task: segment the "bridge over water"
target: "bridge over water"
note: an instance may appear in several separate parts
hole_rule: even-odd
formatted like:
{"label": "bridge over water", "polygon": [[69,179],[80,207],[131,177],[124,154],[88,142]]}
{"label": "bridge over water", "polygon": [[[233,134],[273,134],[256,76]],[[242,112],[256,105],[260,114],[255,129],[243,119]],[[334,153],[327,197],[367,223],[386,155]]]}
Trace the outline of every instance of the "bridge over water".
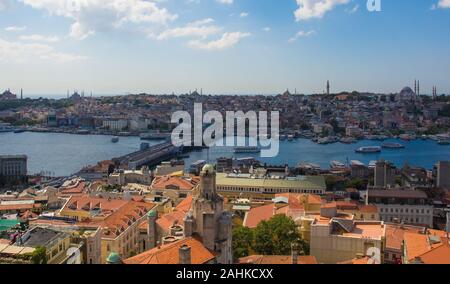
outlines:
{"label": "bridge over water", "polygon": [[122,165],[134,170],[139,168],[143,166],[147,166],[151,167],[156,165],[163,161],[173,158],[179,155],[182,151],[182,147],[177,147],[173,145],[169,142],[165,142],[160,144],[154,145],[144,149],[125,155],[121,157],[115,158],[112,160],[117,164]]}

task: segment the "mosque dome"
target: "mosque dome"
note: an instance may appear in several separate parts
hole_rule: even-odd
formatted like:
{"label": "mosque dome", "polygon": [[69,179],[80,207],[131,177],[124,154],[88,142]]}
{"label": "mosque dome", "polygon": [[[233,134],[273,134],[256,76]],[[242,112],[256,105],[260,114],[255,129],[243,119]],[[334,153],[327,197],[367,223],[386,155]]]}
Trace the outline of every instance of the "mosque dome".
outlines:
{"label": "mosque dome", "polygon": [[415,95],[414,91],[409,87],[405,87],[401,90],[400,95],[403,96],[411,96]]}
{"label": "mosque dome", "polygon": [[122,262],[121,258],[119,254],[114,252],[111,252],[107,258],[106,262],[109,264],[118,264],[122,263]]}

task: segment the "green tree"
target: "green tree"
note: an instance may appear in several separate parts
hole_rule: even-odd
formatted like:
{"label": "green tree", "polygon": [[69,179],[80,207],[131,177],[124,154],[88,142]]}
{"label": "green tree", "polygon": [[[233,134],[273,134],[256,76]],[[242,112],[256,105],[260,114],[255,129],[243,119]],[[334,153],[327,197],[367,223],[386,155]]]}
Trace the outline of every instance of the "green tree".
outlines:
{"label": "green tree", "polygon": [[333,176],[327,176],[326,175],[325,180],[327,191],[332,191],[335,187],[337,183],[336,178]]}
{"label": "green tree", "polygon": [[39,246],[35,248],[34,252],[31,253],[31,260],[33,264],[47,264],[47,261],[46,248],[41,246]]}
{"label": "green tree", "polygon": [[253,248],[257,253],[267,255],[289,255],[291,252],[291,246],[294,244],[298,244],[302,243],[296,224],[292,219],[284,215],[277,215],[266,221],[262,221],[256,228],[254,233],[255,235],[255,242]]}
{"label": "green tree", "polygon": [[254,234],[252,230],[247,227],[241,226],[239,226],[233,230],[232,242],[233,250],[233,254],[235,258],[239,258],[249,256],[251,251],[254,240]]}
{"label": "green tree", "polygon": [[346,183],[346,187],[349,188],[355,188],[360,190],[364,190],[366,188],[367,184],[367,183],[364,179],[360,178],[355,178],[350,180]]}

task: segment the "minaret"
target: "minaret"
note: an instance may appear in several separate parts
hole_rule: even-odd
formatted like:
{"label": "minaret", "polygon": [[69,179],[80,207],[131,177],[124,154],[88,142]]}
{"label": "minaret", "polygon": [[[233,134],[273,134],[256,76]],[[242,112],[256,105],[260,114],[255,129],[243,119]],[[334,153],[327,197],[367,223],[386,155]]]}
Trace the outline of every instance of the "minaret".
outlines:
{"label": "minaret", "polygon": [[330,83],[328,79],[327,82],[327,95],[330,95]]}
{"label": "minaret", "polygon": [[417,94],[417,80],[415,80],[414,83],[414,93]]}
{"label": "minaret", "polygon": [[417,91],[416,95],[419,96],[420,96],[420,82],[418,79],[417,84]]}
{"label": "minaret", "polygon": [[21,95],[20,96],[22,101],[23,99],[23,90],[21,87],[21,91],[20,93]]}

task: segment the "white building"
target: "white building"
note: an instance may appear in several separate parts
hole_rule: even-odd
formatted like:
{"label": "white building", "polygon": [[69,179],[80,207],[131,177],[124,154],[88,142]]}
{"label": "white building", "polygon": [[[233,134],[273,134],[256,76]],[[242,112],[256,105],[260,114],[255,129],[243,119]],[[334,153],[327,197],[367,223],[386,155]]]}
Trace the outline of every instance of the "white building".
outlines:
{"label": "white building", "polygon": [[122,131],[128,128],[128,121],[124,119],[109,119],[103,121],[102,127],[111,131]]}
{"label": "white building", "polygon": [[422,191],[402,190],[369,190],[368,195],[368,204],[376,204],[380,217],[380,219],[387,222],[402,222],[406,224],[421,225],[431,227],[433,226],[433,206],[428,204],[428,199],[426,194]]}

